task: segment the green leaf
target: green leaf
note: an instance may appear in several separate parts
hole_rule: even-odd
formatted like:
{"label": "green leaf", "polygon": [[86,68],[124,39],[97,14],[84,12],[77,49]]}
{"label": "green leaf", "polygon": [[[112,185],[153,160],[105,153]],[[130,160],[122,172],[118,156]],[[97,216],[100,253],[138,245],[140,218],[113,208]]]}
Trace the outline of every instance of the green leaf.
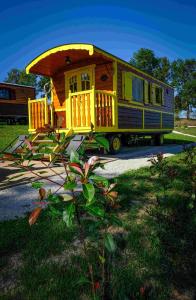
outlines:
{"label": "green leaf", "polygon": [[70,162],[75,163],[80,163],[79,154],[75,151],[72,150],[70,154]]}
{"label": "green leaf", "polygon": [[45,184],[42,182],[35,181],[37,182],[33,182],[32,185],[33,188],[38,189],[40,188]]}
{"label": "green leaf", "polygon": [[69,204],[66,208],[67,209],[63,211],[63,221],[66,223],[67,227],[71,227],[73,223],[73,221],[75,210],[75,205],[73,203]]}
{"label": "green leaf", "polygon": [[107,250],[112,253],[113,252],[115,252],[116,248],[116,244],[113,238],[112,234],[108,233],[105,235],[104,243]]}
{"label": "green leaf", "polygon": [[60,196],[56,194],[49,194],[48,197],[48,201],[52,201],[54,203],[59,203],[60,201]]}
{"label": "green leaf", "polygon": [[100,255],[99,254],[99,259],[103,265],[105,262],[105,257],[104,257]]}
{"label": "green leaf", "polygon": [[52,206],[49,206],[50,212],[52,216],[61,216],[61,214],[57,209]]}
{"label": "green leaf", "polygon": [[109,142],[105,137],[101,136],[95,136],[95,139],[98,144],[102,146],[108,151],[109,151]]}
{"label": "green leaf", "polygon": [[83,194],[86,199],[90,202],[93,200],[95,192],[95,188],[94,188],[93,184],[89,183],[85,184],[83,184]]}
{"label": "green leaf", "polygon": [[32,156],[34,160],[38,160],[42,158],[43,158],[43,154],[33,154]]}
{"label": "green leaf", "polygon": [[67,190],[72,190],[76,188],[77,187],[77,183],[74,181],[69,181],[64,184],[64,189]]}
{"label": "green leaf", "polygon": [[89,214],[97,217],[103,218],[105,213],[103,209],[97,206],[92,206],[93,205],[89,206],[86,206],[86,209]]}
{"label": "green leaf", "polygon": [[65,195],[61,195],[62,199],[62,201],[66,201],[65,202],[73,200],[73,197],[69,194],[63,194]]}
{"label": "green leaf", "polygon": [[90,280],[82,276],[76,283],[76,285],[80,285],[78,286],[83,285],[89,284],[92,282]]}
{"label": "green leaf", "polygon": [[105,178],[105,177],[97,175],[92,175],[88,178],[90,179],[97,182],[104,182],[105,183],[109,181]]}
{"label": "green leaf", "polygon": [[113,225],[122,226],[123,224],[121,220],[117,217],[114,215],[110,215],[109,220],[110,218],[110,220]]}

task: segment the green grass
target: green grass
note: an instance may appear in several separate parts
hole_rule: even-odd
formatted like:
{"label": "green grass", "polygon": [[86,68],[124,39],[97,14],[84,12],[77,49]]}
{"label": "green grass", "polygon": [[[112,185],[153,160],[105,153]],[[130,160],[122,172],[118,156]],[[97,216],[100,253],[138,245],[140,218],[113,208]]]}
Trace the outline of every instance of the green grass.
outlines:
{"label": "green grass", "polygon": [[176,127],[175,130],[180,132],[183,133],[193,135],[196,137],[196,127],[188,127],[186,128]]}
{"label": "green grass", "polygon": [[178,134],[172,133],[168,134],[165,134],[164,137],[164,144],[186,144],[196,142],[196,137],[192,137]]}
{"label": "green grass", "polygon": [[[175,272],[178,268],[178,264],[182,265],[185,258],[184,252],[189,258],[189,253],[183,250],[186,238],[185,232],[180,233],[180,244],[182,236],[182,243],[174,250],[174,256],[171,255],[166,246],[172,241],[171,245],[175,246],[174,239],[178,236],[178,232],[173,233],[168,228],[163,236],[165,227],[147,214],[146,209],[155,205],[155,195],[160,189],[160,184],[157,177],[152,176],[150,168],[141,168],[124,174],[117,178],[117,187],[119,194],[119,201],[121,206],[118,210],[118,214],[124,222],[124,229],[127,233],[123,239],[117,234],[116,238],[119,249],[116,255],[111,272],[112,299],[117,300],[131,299],[131,295],[135,295],[136,299],[140,300],[139,288],[150,281],[154,287],[150,300],[170,300],[170,292],[173,288]],[[77,227],[67,229],[61,219],[57,220],[50,217],[47,212],[43,212],[37,223],[30,228],[27,218],[0,223],[1,237],[0,241],[1,259],[1,265],[6,275],[6,269],[9,265],[9,257],[18,252],[22,255],[22,263],[18,269],[16,276],[19,280],[18,287],[4,293],[1,299],[53,299],[57,300],[66,299],[89,299],[89,285],[79,283],[81,278],[87,277],[87,266],[82,256],[80,247],[77,243]],[[172,188],[177,204],[190,187],[186,180],[187,168],[182,162],[183,153],[167,159],[170,165],[176,168],[180,175],[179,179],[174,181]],[[95,267],[95,277],[97,257],[93,250],[89,250],[89,257]],[[63,263],[53,257],[64,257]],[[191,232],[189,227],[189,233],[191,241]],[[193,246],[189,243],[190,251]],[[162,237],[166,238],[165,243]],[[179,253],[177,248],[181,249]]]}
{"label": "green grass", "polygon": [[28,125],[0,125],[0,151],[2,150],[19,135],[29,134],[28,133]]}
{"label": "green grass", "polygon": [[[19,135],[28,134],[28,125],[0,125],[0,151],[4,149],[9,143]],[[189,137],[172,133],[170,134],[166,134],[164,137],[164,143],[166,144],[171,143],[180,144],[187,143],[196,142],[196,137]],[[193,129],[194,133],[196,129]]]}

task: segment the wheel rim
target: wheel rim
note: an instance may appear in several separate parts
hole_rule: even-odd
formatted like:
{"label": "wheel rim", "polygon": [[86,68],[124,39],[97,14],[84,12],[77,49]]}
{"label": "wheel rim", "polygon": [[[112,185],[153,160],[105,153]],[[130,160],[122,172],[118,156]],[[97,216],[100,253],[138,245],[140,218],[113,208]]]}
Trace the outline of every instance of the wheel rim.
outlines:
{"label": "wheel rim", "polygon": [[113,140],[113,148],[116,152],[117,151],[120,149],[121,142],[120,144],[120,139],[117,137],[116,136]]}

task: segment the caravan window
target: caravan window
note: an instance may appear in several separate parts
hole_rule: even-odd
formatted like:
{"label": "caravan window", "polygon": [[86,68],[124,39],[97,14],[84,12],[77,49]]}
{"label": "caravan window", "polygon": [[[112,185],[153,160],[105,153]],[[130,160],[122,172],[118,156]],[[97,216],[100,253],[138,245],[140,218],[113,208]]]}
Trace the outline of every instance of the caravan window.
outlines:
{"label": "caravan window", "polygon": [[156,104],[162,105],[162,88],[157,86],[155,88],[155,100]]}
{"label": "caravan window", "polygon": [[7,99],[7,100],[11,99],[10,90],[6,88],[0,88],[0,99]]}
{"label": "caravan window", "polygon": [[132,83],[132,99],[133,101],[142,102],[144,101],[144,80],[137,77],[133,76]]}

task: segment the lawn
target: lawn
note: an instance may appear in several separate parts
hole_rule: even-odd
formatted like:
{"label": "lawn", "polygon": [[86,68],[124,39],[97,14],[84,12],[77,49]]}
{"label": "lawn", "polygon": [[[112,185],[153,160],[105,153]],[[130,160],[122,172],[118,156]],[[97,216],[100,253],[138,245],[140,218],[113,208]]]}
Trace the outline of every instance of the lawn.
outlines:
{"label": "lawn", "polygon": [[[0,125],[0,151],[4,149],[9,143],[19,135],[28,134],[28,125]],[[166,134],[164,137],[164,143],[166,144],[171,143],[175,143],[180,144],[187,143],[196,142],[196,137],[190,137],[172,133],[170,134]]]}
{"label": "lawn", "polygon": [[180,127],[176,127],[175,130],[176,131],[187,134],[194,135],[196,138],[196,127],[183,127],[185,128],[181,127],[183,128]]}
{"label": "lawn", "polygon": [[[159,178],[153,174],[150,168],[142,168],[136,171],[131,171],[117,178],[117,187],[119,195],[119,207],[116,212],[124,223],[122,231],[112,231],[118,246],[118,250],[112,258],[111,271],[111,280],[112,300],[138,299],[147,299],[140,296],[141,288],[145,286],[153,286],[149,300],[186,299],[174,297],[178,294],[191,291],[194,285],[195,271],[195,254],[196,221],[192,222],[192,207],[186,208],[191,183],[187,175],[187,166],[184,160],[184,154],[179,154],[166,160],[170,167],[176,170],[178,178],[174,179],[169,189],[169,197],[166,202],[158,205],[156,196],[161,190]],[[1,295],[1,299],[34,299],[38,300],[53,299],[57,300],[66,299],[92,299],[89,295],[89,286],[84,279],[87,275],[87,266],[81,252],[81,246],[78,240],[77,226],[67,229],[62,219],[53,218],[45,211],[41,216],[36,224],[30,227],[27,218],[4,222],[0,224],[1,235],[0,244],[1,255],[2,281],[4,285],[4,290]],[[90,259],[96,268],[96,256],[92,248],[89,252]]]}
{"label": "lawn", "polygon": [[17,136],[22,135],[28,134],[28,125],[0,125],[0,151],[2,150],[17,137]]}
{"label": "lawn", "polygon": [[186,144],[196,142],[196,136],[194,137],[192,137],[184,135],[173,133],[168,133],[170,134],[165,134],[164,137],[164,144]]}

